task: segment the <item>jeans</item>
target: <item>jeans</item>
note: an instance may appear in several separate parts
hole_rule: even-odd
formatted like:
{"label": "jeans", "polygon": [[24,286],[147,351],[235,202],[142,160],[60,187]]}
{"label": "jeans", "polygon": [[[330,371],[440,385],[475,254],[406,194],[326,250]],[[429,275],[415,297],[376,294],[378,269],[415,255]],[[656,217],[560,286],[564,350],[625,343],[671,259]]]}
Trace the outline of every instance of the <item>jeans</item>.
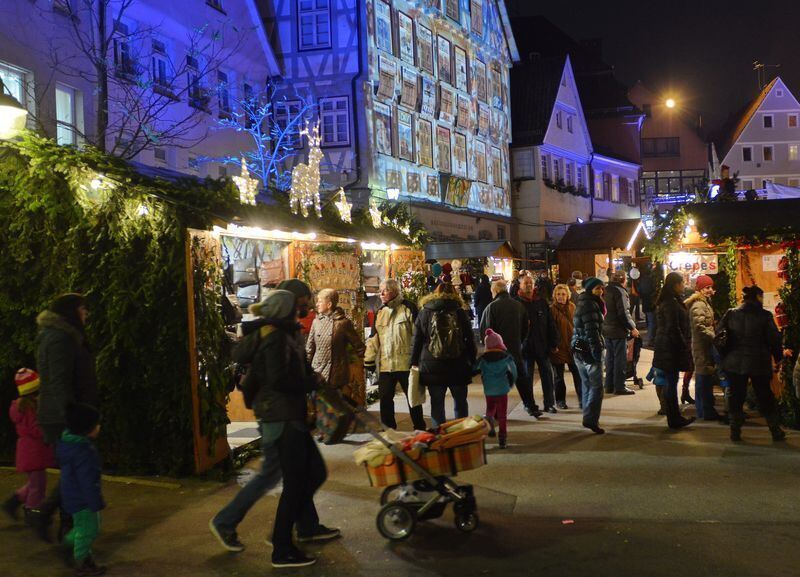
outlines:
{"label": "jeans", "polygon": [[535,401],[533,394],[533,377],[528,368],[527,362],[516,361],[517,369],[517,376],[516,385],[521,399],[525,408],[538,410],[539,408]]}
{"label": "jeans", "polygon": [[654,344],[656,332],[656,315],[655,310],[651,312],[645,312],[645,315],[647,327],[647,345],[651,346]]}
{"label": "jeans", "polygon": [[[381,420],[384,425],[392,429],[397,429],[394,400],[396,385],[399,382],[407,400],[408,398],[408,385],[409,371],[400,371],[398,372],[381,372],[379,376],[378,383],[380,402],[380,410]],[[427,428],[424,420],[422,406],[412,407],[409,406],[410,414],[413,424],[415,430],[424,430]]]}
{"label": "jeans", "polygon": [[574,361],[571,363],[553,363],[555,382],[554,386],[555,392],[555,397],[557,402],[566,402],[565,367],[568,367],[573,379],[574,388],[580,405],[582,402],[582,392],[581,377]]}
{"label": "jeans", "polygon": [[[266,493],[275,487],[282,480],[281,466],[276,442],[265,440],[263,433],[261,439],[262,460],[261,469],[237,494],[213,519],[215,525],[224,529],[233,531],[244,518],[253,505]],[[319,518],[312,499],[306,503],[297,522],[298,533],[304,535],[312,534],[317,528],[319,524]]]}
{"label": "jeans", "polygon": [[732,427],[741,427],[744,420],[743,405],[747,396],[747,385],[749,379],[752,383],[759,411],[766,419],[771,428],[778,425],[778,414],[775,399],[770,386],[771,380],[771,375],[743,375],[729,372],[725,373],[729,381],[729,406],[730,422]]}
{"label": "jeans", "polygon": [[527,378],[530,383],[531,391],[531,398],[534,408],[538,408],[536,405],[533,390],[533,370],[535,365],[538,365],[538,370],[541,382],[544,406],[546,408],[555,406],[555,400],[553,374],[553,369],[548,357],[533,356],[535,357],[526,357],[524,360]]}
{"label": "jeans", "polygon": [[587,364],[578,359],[574,360],[580,376],[582,385],[583,419],[583,424],[592,427],[598,426],[604,392],[603,390],[602,369],[602,363],[598,362]]}
{"label": "jeans", "polygon": [[499,430],[498,434],[500,442],[504,441],[507,437],[507,417],[508,395],[501,395],[497,396],[486,396],[486,417],[492,418],[497,421]]}
{"label": "jeans", "polygon": [[605,339],[606,350],[605,361],[606,366],[605,385],[605,391],[609,393],[615,392],[619,392],[625,389],[625,376],[627,361],[627,343],[625,338],[620,339]]}
{"label": "jeans", "polygon": [[292,530],[298,524],[298,536],[304,535],[299,525],[304,511],[313,503],[314,494],[327,478],[327,473],[324,462],[311,433],[287,422],[281,435],[275,442],[284,482],[283,489],[276,512],[273,530],[273,556],[281,556],[293,551]]}
{"label": "jeans", "polygon": [[456,418],[463,418],[468,416],[467,385],[449,385],[445,386],[433,385],[427,387],[430,395],[431,411],[431,418],[432,426],[437,427],[446,421],[445,410],[445,398],[447,390],[449,389],[454,400]]}
{"label": "jeans", "polygon": [[720,417],[714,406],[714,398],[713,391],[714,379],[713,375],[695,374],[695,402],[697,418],[715,420]]}
{"label": "jeans", "polygon": [[678,402],[678,385],[680,374],[678,371],[663,371],[664,375],[665,383],[662,395],[663,395],[664,410],[666,413],[669,428],[679,428],[682,418]]}

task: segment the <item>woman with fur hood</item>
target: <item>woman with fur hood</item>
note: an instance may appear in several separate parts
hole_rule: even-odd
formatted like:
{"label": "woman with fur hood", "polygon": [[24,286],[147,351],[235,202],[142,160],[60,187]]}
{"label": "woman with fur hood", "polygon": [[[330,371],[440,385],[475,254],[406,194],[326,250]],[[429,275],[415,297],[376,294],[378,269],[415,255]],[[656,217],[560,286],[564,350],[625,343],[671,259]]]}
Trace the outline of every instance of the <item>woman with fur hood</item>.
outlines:
{"label": "woman with fur hood", "polygon": [[421,385],[427,387],[430,395],[432,425],[437,426],[446,421],[444,402],[448,388],[454,398],[456,419],[468,416],[467,385],[471,382],[472,368],[475,363],[477,351],[468,314],[464,302],[451,284],[443,283],[436,288],[435,292],[422,298],[420,302],[420,310],[416,320],[413,337],[411,366],[419,369]]}

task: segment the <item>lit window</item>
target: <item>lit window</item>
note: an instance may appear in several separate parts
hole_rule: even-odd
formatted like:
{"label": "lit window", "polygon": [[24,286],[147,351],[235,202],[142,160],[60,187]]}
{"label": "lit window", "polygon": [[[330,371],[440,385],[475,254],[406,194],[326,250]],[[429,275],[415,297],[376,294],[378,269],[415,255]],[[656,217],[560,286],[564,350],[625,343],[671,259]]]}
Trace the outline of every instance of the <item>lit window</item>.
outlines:
{"label": "lit window", "polygon": [[78,135],[76,101],[76,91],[69,87],[61,84],[57,84],[56,89],[56,99],[57,141],[59,145],[76,145]]}
{"label": "lit window", "polygon": [[549,179],[550,175],[549,166],[549,156],[542,154],[541,157],[541,173],[543,179]]}
{"label": "lit window", "polygon": [[773,116],[771,115],[764,115],[763,118],[763,126],[765,129],[769,129],[773,128]]}
{"label": "lit window", "polygon": [[322,146],[341,145],[350,145],[349,126],[349,99],[345,97],[320,99],[320,114],[322,138]]}
{"label": "lit window", "polygon": [[791,128],[797,128],[798,126],[798,115],[796,114],[789,114],[788,117],[788,127]]}
{"label": "lit window", "polygon": [[763,161],[766,162],[772,162],[773,160],[773,148],[770,144],[770,146],[764,146],[762,151],[763,157]]}
{"label": "lit window", "polygon": [[565,180],[566,184],[571,186],[573,183],[573,163],[565,160]]}
{"label": "lit window", "polygon": [[752,160],[752,147],[748,146],[744,146],[742,149],[742,157],[744,162],[751,162]]}
{"label": "lit window", "polygon": [[800,187],[800,178],[789,178],[788,181],[788,186],[798,188],[796,187]]}
{"label": "lit window", "polygon": [[[282,132],[286,132],[288,124],[300,114],[301,105],[300,101],[283,101],[275,102],[273,118],[277,128]],[[296,123],[292,128],[285,136],[285,142],[288,146],[297,148],[302,147],[302,141],[299,137],[299,128]]]}
{"label": "lit window", "polygon": [[628,204],[631,206],[635,206],[636,202],[636,196],[635,192],[636,186],[636,181],[632,179],[627,180]]}
{"label": "lit window", "polygon": [[113,42],[114,46],[114,57],[115,73],[119,77],[127,79],[132,79],[138,75],[136,60],[133,50],[131,40],[131,33],[129,25],[120,21],[116,21],[114,25],[115,38]]}
{"label": "lit window", "polygon": [[26,104],[25,91],[25,73],[20,69],[1,63],[0,64],[0,81],[2,81],[3,93],[11,96],[24,105]]}
{"label": "lit window", "polygon": [[331,47],[330,12],[329,0],[298,0],[298,12],[299,46],[301,50],[310,49],[327,48]]}
{"label": "lit window", "polygon": [[794,161],[798,160],[798,144],[790,144],[789,147],[789,152],[788,156],[790,161]]}
{"label": "lit window", "polygon": [[595,187],[594,195],[595,199],[600,200],[604,200],[603,179],[603,173],[598,171],[595,175],[594,189]]}
{"label": "lit window", "polygon": [[612,202],[616,202],[616,203],[620,202],[620,188],[619,177],[613,174],[611,178],[612,182],[611,197]]}
{"label": "lit window", "polygon": [[553,178],[554,182],[558,183],[561,178],[561,165],[560,167],[561,162],[559,158],[553,157]]}
{"label": "lit window", "polygon": [[576,166],[576,184],[579,189],[584,187],[584,167],[578,163]]}

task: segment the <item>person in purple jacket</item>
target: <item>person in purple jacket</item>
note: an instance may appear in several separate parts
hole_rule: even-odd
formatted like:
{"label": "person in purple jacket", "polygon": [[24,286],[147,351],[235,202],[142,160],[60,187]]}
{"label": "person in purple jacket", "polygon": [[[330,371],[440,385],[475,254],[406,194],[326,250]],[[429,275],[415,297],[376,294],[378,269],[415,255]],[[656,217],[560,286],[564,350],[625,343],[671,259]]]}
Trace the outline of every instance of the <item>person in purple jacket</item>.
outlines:
{"label": "person in purple jacket", "polygon": [[100,431],[98,411],[90,405],[78,403],[68,405],[66,412],[66,428],[57,445],[56,451],[61,470],[60,490],[62,507],[73,519],[73,527],[64,537],[64,543],[72,547],[75,564],[75,576],[82,577],[102,575],[106,572],[106,567],[97,565],[93,559],[91,548],[99,533],[100,521],[100,511],[105,508],[101,487],[101,467],[100,458],[94,442]]}

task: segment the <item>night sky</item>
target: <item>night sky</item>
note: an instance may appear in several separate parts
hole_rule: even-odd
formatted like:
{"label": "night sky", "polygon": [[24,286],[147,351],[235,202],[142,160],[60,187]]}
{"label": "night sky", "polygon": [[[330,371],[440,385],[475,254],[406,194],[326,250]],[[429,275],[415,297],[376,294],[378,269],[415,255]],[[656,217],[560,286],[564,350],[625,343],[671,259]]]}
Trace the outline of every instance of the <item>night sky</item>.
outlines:
{"label": "night sky", "polygon": [[800,100],[800,3],[795,0],[728,1],[710,0],[610,0],[545,2],[537,0],[511,0],[509,4],[512,15],[543,15],[575,39],[598,37],[603,40],[604,60],[615,66],[619,80],[631,86],[640,79],[654,91],[672,95],[689,111],[694,110],[702,114],[705,128],[712,131],[757,94],[757,77],[752,64],[755,59],[766,64],[781,64],[779,69],[769,68],[766,72],[768,82],[778,73],[795,96]]}

